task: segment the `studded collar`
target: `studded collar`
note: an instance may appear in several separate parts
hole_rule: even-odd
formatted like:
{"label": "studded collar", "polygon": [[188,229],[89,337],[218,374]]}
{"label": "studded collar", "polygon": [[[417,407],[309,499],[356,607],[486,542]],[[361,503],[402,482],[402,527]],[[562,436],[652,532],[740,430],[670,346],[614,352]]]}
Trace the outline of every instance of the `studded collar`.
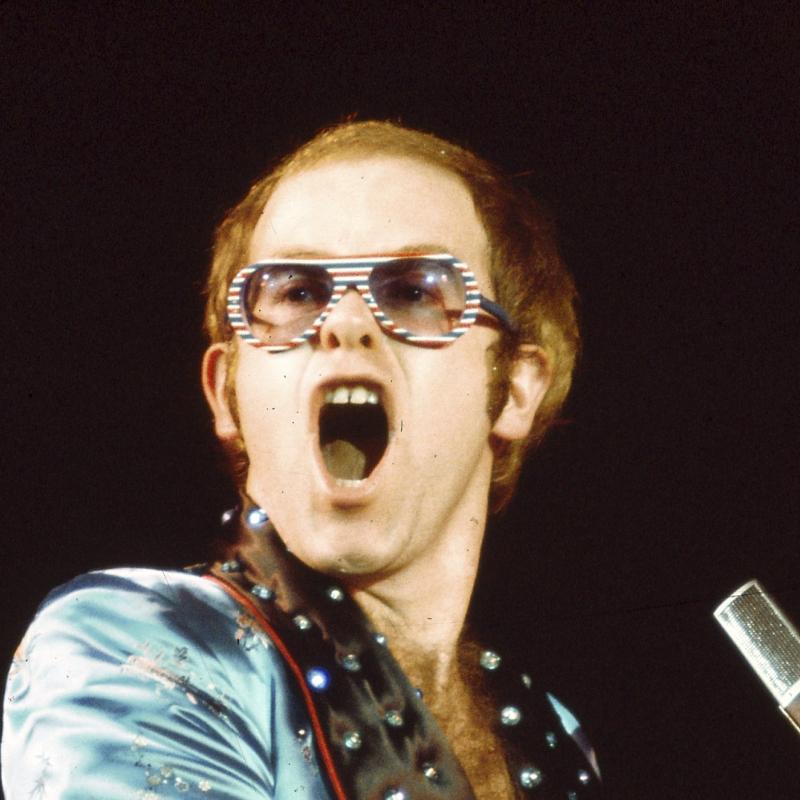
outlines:
{"label": "studded collar", "polygon": [[[237,531],[226,555],[206,573],[251,612],[279,650],[302,695],[314,730],[318,758],[336,800],[427,800],[474,797],[468,781],[444,733],[392,655],[385,637],[373,629],[358,605],[336,581],[310,569],[288,551],[264,512],[244,496],[241,506],[225,514],[222,521]],[[542,691],[536,691],[528,674],[517,672],[494,651],[484,650],[479,658],[497,709],[494,725],[504,744],[518,796],[575,800],[597,796],[597,782],[578,744],[563,732],[562,724]]]}

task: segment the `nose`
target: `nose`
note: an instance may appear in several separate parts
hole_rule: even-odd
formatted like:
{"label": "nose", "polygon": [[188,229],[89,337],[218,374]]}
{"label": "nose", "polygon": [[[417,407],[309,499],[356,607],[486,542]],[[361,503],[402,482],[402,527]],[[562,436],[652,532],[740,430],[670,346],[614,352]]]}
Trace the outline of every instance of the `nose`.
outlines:
{"label": "nose", "polygon": [[319,330],[320,344],[323,349],[334,349],[339,347],[352,348],[373,348],[381,334],[380,327],[366,303],[357,290],[351,287],[346,290],[343,296],[334,307]]}

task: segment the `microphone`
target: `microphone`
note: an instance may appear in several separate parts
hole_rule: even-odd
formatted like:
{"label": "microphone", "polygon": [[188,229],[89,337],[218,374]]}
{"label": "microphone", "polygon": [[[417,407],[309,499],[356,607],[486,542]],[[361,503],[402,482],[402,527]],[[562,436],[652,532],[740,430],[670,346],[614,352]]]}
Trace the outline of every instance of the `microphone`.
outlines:
{"label": "microphone", "polygon": [[751,580],[735,591],[714,612],[714,616],[778,703],[779,708],[800,734],[800,637],[796,629],[781,610],[767,594],[756,580]]}

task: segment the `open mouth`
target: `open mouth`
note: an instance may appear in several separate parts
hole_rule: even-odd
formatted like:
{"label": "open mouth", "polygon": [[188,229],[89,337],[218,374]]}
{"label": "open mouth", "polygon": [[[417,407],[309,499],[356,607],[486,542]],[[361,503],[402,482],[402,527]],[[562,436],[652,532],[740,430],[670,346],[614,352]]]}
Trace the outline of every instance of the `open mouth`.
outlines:
{"label": "open mouth", "polygon": [[319,418],[319,440],[323,461],[330,475],[343,484],[356,483],[368,477],[380,461],[388,445],[388,419],[377,391],[362,385],[341,385],[327,389]]}

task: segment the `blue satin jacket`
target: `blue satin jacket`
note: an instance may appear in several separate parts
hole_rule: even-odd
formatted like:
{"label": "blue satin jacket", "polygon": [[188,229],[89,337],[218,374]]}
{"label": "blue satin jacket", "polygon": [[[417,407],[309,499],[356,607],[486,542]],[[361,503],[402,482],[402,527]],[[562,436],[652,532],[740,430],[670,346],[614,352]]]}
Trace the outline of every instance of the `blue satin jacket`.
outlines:
{"label": "blue satin jacket", "polygon": [[[277,538],[251,532],[229,560],[202,574],[144,569],[118,569],[86,574],[49,594],[14,656],[6,689],[1,773],[7,800],[153,800],[188,797],[220,800],[366,798],[370,800],[471,797],[469,786],[445,737],[383,642],[351,599],[289,555]],[[509,753],[518,753],[512,776],[520,796],[577,800],[598,796],[599,782],[593,754],[575,719],[555,698],[531,686],[531,679],[491,652],[485,666],[499,700],[496,730],[511,737]]]}
{"label": "blue satin jacket", "polygon": [[280,797],[316,800],[330,796],[316,761],[308,715],[284,662],[274,645],[245,609],[216,585],[196,575],[140,569],[121,569],[87,574],[52,593],[31,625],[14,658],[7,685],[2,753],[3,782],[7,800],[120,800],[192,797],[239,800]]}

